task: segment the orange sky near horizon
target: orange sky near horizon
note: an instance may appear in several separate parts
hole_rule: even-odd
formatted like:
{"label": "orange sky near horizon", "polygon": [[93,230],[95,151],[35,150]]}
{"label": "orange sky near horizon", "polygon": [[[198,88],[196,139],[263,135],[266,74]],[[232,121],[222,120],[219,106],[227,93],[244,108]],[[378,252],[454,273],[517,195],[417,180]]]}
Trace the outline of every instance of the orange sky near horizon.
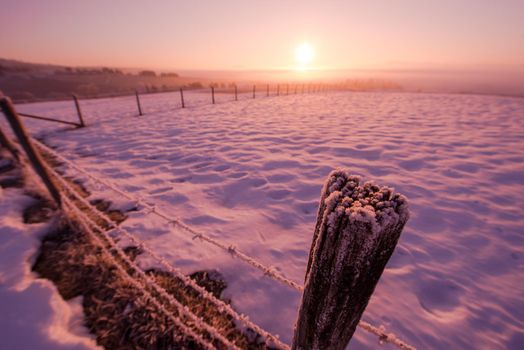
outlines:
{"label": "orange sky near horizon", "polygon": [[[381,1],[214,1],[129,1],[3,0],[0,15],[0,57],[36,62],[76,66],[110,66],[126,68],[236,70],[293,69],[299,68],[318,69],[382,69],[445,68],[474,69],[486,67],[510,69],[524,67],[524,1],[446,0],[435,2],[409,0]],[[296,48],[303,43],[309,43],[314,52],[312,61],[302,65],[295,56]]]}

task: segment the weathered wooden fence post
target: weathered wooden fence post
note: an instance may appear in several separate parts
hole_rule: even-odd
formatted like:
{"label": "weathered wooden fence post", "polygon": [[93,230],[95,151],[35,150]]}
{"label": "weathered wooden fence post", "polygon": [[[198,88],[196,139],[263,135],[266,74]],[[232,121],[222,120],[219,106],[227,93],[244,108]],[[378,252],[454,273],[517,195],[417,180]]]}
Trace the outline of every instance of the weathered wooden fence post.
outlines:
{"label": "weathered wooden fence post", "polygon": [[180,87],[180,92],[181,104],[182,108],[185,108],[185,104],[184,100],[183,89],[184,88]]}
{"label": "weathered wooden fence post", "polygon": [[380,187],[368,182],[360,185],[360,178],[342,170],[336,170],[330,174],[322,190],[319,209],[306,273],[304,291],[294,335],[292,349],[315,350],[344,350],[351,338],[368,303],[378,281],[397,243],[403,228],[409,216],[406,198],[386,187]]}
{"label": "weathered wooden fence post", "polygon": [[267,84],[266,89],[266,97],[269,97],[269,84]]}
{"label": "weathered wooden fence post", "polygon": [[135,90],[136,100],[138,108],[139,114],[141,116],[143,115],[142,111],[139,97],[138,90]]}
{"label": "weathered wooden fence post", "polygon": [[72,96],[74,100],[75,105],[77,112],[77,113],[80,123],[79,127],[85,127],[85,125],[80,107],[79,103],[78,98],[74,93]]}
{"label": "weathered wooden fence post", "polygon": [[279,92],[280,88],[279,89],[280,85],[278,84],[277,84],[277,96],[279,96]]}
{"label": "weathered wooden fence post", "polygon": [[286,95],[289,95],[289,84],[286,84]]}
{"label": "weathered wooden fence post", "polygon": [[[12,143],[8,137],[3,131],[1,127],[0,128],[0,146],[7,149],[12,155],[16,160],[19,160],[18,150],[16,148]],[[1,90],[0,93],[0,98],[4,97],[4,96]]]}
{"label": "weathered wooden fence post", "polygon": [[253,99],[255,99],[256,84],[254,84],[253,87]]}
{"label": "weathered wooden fence post", "polygon": [[235,97],[235,101],[238,101],[238,93],[237,86],[235,83],[234,87]]}
{"label": "weathered wooden fence post", "polygon": [[59,190],[55,183],[53,181],[39,153],[35,149],[25,128],[11,101],[8,97],[0,97],[0,106],[20,144],[26,153],[31,164],[38,175],[40,176],[48,190],[59,207],[61,204],[61,198]]}
{"label": "weathered wooden fence post", "polygon": [[212,100],[212,104],[215,104],[215,97],[214,90],[214,86],[211,86]]}
{"label": "weathered wooden fence post", "polygon": [[18,152],[10,140],[3,131],[0,126],[0,146],[7,149],[12,155],[17,161],[19,158]]}

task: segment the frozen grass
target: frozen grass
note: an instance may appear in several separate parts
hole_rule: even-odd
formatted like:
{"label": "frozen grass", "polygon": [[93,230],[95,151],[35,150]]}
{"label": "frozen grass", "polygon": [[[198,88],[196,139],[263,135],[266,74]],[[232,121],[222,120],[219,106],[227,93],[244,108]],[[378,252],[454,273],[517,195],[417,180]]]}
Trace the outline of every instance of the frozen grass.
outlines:
{"label": "frozen grass", "polygon": [[[126,348],[166,349],[175,348],[200,349],[196,343],[174,327],[168,318],[143,298],[142,292],[126,282],[117,272],[111,262],[107,260],[84,232],[72,228],[63,221],[59,227],[44,238],[41,249],[33,269],[41,276],[54,282],[63,298],[68,300],[82,295],[86,326],[96,337],[98,343],[107,349]],[[265,349],[254,332],[245,335],[237,329],[235,323],[228,317],[219,312],[208,302],[202,300],[195,291],[185,288],[182,282],[168,273],[152,269],[146,273],[154,277],[155,281],[180,301],[212,325],[221,330],[243,348],[250,349]],[[217,273],[199,272],[192,275],[198,283],[219,298],[226,286]],[[125,250],[134,259],[139,253],[132,246]]]}
{"label": "frozen grass", "polygon": [[[62,220],[55,231],[45,237],[38,257],[33,269],[40,275],[53,281],[57,286],[62,296],[67,300],[82,295],[86,324],[92,333],[96,335],[98,343],[108,349],[119,348],[155,348],[159,349],[178,348],[199,349],[200,345],[171,323],[169,318],[148,301],[141,290],[135,285],[127,283],[127,279],[115,270],[115,259],[108,260],[101,248],[94,243],[89,235],[79,229],[80,225],[69,220]],[[269,348],[258,334],[248,328],[240,332],[234,320],[209,301],[201,298],[200,294],[169,273],[158,269],[148,269],[145,274],[153,277],[154,281],[182,304],[188,306],[193,313],[218,330],[231,341],[241,348],[250,349],[264,349]],[[197,283],[219,298],[226,285],[217,272],[200,271],[191,275]],[[109,210],[110,203],[99,199],[91,202],[98,210],[102,211],[117,224],[127,219],[125,215],[117,210]],[[124,250],[133,261],[141,253],[140,249],[128,245]],[[84,198],[90,194],[80,185],[68,179],[68,186],[72,186]],[[90,212],[90,217],[103,227],[109,228],[105,222]],[[58,165],[54,158],[44,154],[48,162]],[[81,208],[83,204],[75,199],[75,204]],[[218,349],[224,347],[219,343],[214,343]],[[39,207],[44,211],[46,205],[42,203]],[[121,265],[126,266],[125,261],[120,261]]]}

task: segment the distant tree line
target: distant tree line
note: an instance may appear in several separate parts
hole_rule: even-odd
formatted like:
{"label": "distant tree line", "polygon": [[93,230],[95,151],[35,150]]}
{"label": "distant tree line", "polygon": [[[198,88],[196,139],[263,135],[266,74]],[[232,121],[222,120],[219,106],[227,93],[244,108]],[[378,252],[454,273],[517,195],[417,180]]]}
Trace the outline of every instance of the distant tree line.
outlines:
{"label": "distant tree line", "polygon": [[[118,75],[120,76],[125,75],[123,71],[119,69],[113,68],[104,67],[100,68],[80,68],[64,67],[63,69],[59,69],[55,70],[54,75],[78,75],[82,76],[103,75]],[[168,78],[178,78],[179,74],[172,72],[164,72],[159,75],[153,70],[142,70],[135,75],[142,77],[156,77],[158,76]],[[23,72],[28,71],[28,69],[16,68],[8,68],[0,66],[0,74],[4,71]],[[126,74],[128,75],[134,75],[132,74]]]}
{"label": "distant tree line", "polygon": [[[149,70],[143,70],[138,73],[139,76],[146,77],[156,77],[157,75],[155,71]],[[167,72],[163,73],[160,73],[160,77],[168,77],[175,78],[179,77],[179,74],[171,72]]]}
{"label": "distant tree line", "polygon": [[83,75],[81,76],[88,75],[125,75],[121,70],[104,67],[99,69],[93,68],[78,68],[66,67],[64,68],[55,70],[55,75]]}
{"label": "distant tree line", "polygon": [[222,82],[222,83],[215,82],[211,82],[209,85],[209,87],[220,88],[227,88],[225,87],[231,88],[231,89],[235,87],[236,84],[234,82],[226,83]]}

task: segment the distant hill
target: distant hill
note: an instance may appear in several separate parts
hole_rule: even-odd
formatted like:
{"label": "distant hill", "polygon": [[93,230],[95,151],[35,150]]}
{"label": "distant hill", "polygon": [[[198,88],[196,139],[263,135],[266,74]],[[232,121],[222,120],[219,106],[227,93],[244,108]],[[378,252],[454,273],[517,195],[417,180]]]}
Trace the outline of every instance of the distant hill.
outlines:
{"label": "distant hill", "polygon": [[200,82],[188,77],[180,77],[177,73],[146,70],[130,73],[118,68],[102,67],[74,67],[46,64],[30,63],[14,60],[0,58],[0,91],[9,96],[16,102],[59,99],[69,98],[72,93],[85,97],[91,97],[109,95],[115,95],[131,93],[136,89],[149,92],[174,90],[182,86],[202,87],[204,83],[208,83],[206,79]]}

